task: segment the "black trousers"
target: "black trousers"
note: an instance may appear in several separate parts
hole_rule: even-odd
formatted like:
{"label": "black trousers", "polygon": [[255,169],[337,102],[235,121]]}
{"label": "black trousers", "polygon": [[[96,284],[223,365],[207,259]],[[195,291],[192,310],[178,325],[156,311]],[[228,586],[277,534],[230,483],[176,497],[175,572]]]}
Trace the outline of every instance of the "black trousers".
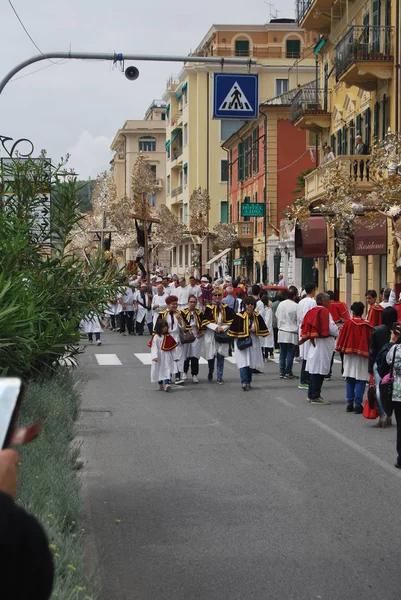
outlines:
{"label": "black trousers", "polygon": [[120,314],[120,333],[124,333],[125,331],[125,326],[127,325],[128,332],[130,335],[133,331],[133,327],[134,311],[122,311]]}
{"label": "black trousers", "polygon": [[187,373],[189,369],[190,364],[191,366],[191,375],[193,376],[197,376],[199,372],[199,359],[197,358],[192,357],[190,358],[185,359],[184,364],[184,372]]}
{"label": "black trousers", "polygon": [[396,450],[397,448],[397,464],[401,465],[401,402],[393,402],[393,408],[395,416],[396,421],[397,433]]}
{"label": "black trousers", "polygon": [[300,378],[300,383],[303,384],[309,383],[309,373],[306,369],[306,365],[307,361],[304,359],[303,358],[302,364]]}
{"label": "black trousers", "polygon": [[[146,315],[142,321],[143,322],[136,321],[136,332],[138,335],[142,335],[144,332],[145,325],[146,321]],[[150,335],[152,334],[153,330],[153,323],[152,321],[149,323],[147,323],[148,330]]]}

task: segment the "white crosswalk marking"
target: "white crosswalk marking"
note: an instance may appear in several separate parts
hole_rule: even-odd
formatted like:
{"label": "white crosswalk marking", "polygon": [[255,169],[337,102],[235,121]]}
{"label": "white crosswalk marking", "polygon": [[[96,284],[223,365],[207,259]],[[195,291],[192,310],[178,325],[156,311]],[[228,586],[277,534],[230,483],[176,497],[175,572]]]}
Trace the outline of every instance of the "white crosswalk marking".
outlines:
{"label": "white crosswalk marking", "polygon": [[95,354],[96,359],[99,365],[102,366],[122,366],[122,364],[116,354]]}

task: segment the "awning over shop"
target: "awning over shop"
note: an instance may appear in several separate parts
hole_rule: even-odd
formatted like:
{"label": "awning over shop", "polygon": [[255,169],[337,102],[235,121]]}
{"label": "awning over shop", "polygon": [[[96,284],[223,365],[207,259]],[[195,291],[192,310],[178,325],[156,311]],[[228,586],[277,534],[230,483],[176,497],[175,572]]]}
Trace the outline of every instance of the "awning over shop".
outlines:
{"label": "awning over shop", "polygon": [[327,256],[327,227],[324,217],[311,216],[308,220],[306,227],[302,229],[298,224],[295,233],[295,250],[297,258],[317,258]]}
{"label": "awning over shop", "polygon": [[166,152],[170,147],[171,143],[171,140],[167,140],[166,144],[165,145]]}
{"label": "awning over shop", "polygon": [[387,254],[387,218],[383,215],[378,215],[372,223],[366,220],[360,224],[354,235],[354,249],[353,253],[355,256],[378,255],[383,255]]}
{"label": "awning over shop", "polygon": [[222,258],[230,252],[231,248],[227,248],[215,256],[207,262],[206,262],[205,266],[206,268],[210,268],[211,265],[216,262]]}

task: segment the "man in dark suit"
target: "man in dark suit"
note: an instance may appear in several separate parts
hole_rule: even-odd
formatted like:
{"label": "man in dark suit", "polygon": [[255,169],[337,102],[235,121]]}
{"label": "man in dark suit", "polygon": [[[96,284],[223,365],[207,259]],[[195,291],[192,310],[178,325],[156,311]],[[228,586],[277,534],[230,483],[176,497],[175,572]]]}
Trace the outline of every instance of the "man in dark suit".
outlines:
{"label": "man in dark suit", "polygon": [[[355,155],[368,155],[369,151],[368,147],[362,140],[362,135],[358,134],[355,140]],[[365,166],[365,160],[354,160],[354,174],[355,180],[357,180],[358,174],[358,164],[359,166],[359,174],[361,182],[364,178]],[[369,160],[366,163],[366,180],[369,181]]]}

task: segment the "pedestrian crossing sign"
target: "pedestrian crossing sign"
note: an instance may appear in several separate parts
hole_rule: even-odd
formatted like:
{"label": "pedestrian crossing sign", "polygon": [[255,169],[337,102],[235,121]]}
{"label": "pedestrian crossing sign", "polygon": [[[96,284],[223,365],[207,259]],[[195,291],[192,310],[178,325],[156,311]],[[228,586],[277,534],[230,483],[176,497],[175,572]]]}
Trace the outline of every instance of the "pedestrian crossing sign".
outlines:
{"label": "pedestrian crossing sign", "polygon": [[213,118],[218,119],[239,119],[244,120],[257,118],[258,114],[259,101],[258,94],[258,75],[250,74],[246,75],[222,73],[214,73],[214,87]]}

